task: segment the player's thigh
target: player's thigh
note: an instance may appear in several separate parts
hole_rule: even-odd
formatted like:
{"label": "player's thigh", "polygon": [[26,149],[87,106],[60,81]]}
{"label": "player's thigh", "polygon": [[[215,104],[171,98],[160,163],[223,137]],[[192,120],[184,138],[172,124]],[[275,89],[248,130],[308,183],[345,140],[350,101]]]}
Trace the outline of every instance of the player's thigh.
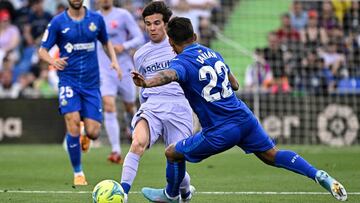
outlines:
{"label": "player's thigh", "polygon": [[69,112],[64,115],[65,121],[67,132],[71,134],[73,136],[78,136],[80,133],[80,122],[81,120],[79,112]]}
{"label": "player's thigh", "polygon": [[122,98],[125,103],[135,103],[136,99],[136,88],[132,80],[131,75],[125,75],[122,80],[117,82],[117,87]]}
{"label": "player's thigh", "polygon": [[205,132],[201,131],[190,137],[178,142],[177,143],[175,148],[177,152],[183,154],[188,162],[198,162],[209,157],[213,155],[218,154],[231,148],[236,145],[240,139],[239,135],[241,130],[237,123],[233,123],[231,124],[224,124],[223,127],[215,128],[214,130]]}
{"label": "player's thigh", "polygon": [[111,95],[107,95],[102,97],[104,107],[104,111],[107,112],[116,112],[116,97]]}
{"label": "player's thigh", "polygon": [[81,117],[85,119],[86,118],[94,120],[101,124],[102,120],[102,100],[100,92],[101,91],[97,88],[90,88],[88,89],[82,89],[81,92],[81,109],[80,113]]}
{"label": "player's thigh", "polygon": [[80,93],[78,88],[74,88],[70,86],[64,85],[60,85],[59,88],[58,98],[59,102],[59,107],[58,109],[61,115],[65,115],[65,114],[73,112],[77,112],[81,110],[81,104],[82,102]]}
{"label": "player's thigh", "polygon": [[162,133],[163,129],[163,127],[162,120],[157,117],[157,114],[147,107],[147,103],[144,103],[140,108],[135,114],[132,120],[132,127],[135,129],[138,124],[141,120],[146,120],[148,128],[149,136],[149,143],[147,147],[149,148],[158,140]]}
{"label": "player's thigh", "polygon": [[165,145],[167,146],[171,144],[175,143],[180,140],[184,139],[192,135],[193,125],[193,120],[192,111],[190,107],[187,103],[170,103],[166,105],[170,105],[169,111],[165,113],[159,115],[163,121],[164,134],[163,135],[165,141]]}
{"label": "player's thigh", "polygon": [[258,120],[257,120],[254,115],[249,121],[243,124],[242,123],[241,139],[238,143],[237,145],[241,148],[247,153],[264,152],[269,150],[275,147],[275,145],[272,139],[271,138],[265,131]]}
{"label": "player's thigh", "polygon": [[118,88],[117,86],[118,80],[117,76],[109,75],[109,73],[101,73],[101,83],[100,87],[101,95],[104,96],[112,96],[116,97],[117,96]]}

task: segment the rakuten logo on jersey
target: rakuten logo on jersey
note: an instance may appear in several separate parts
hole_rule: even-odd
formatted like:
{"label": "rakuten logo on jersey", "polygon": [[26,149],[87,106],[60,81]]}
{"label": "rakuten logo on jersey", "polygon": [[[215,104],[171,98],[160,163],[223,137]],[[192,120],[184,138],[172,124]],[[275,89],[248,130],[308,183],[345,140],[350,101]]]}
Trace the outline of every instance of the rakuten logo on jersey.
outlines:
{"label": "rakuten logo on jersey", "polygon": [[150,73],[155,72],[166,69],[170,68],[169,67],[170,62],[168,59],[167,61],[159,62],[160,63],[156,62],[155,64],[150,65],[145,68],[146,73]]}
{"label": "rakuten logo on jersey", "polygon": [[74,44],[68,43],[64,46],[65,50],[69,53],[72,53],[75,49],[75,51],[79,51],[86,50],[87,52],[94,51],[95,49],[95,43],[93,42],[89,43],[80,43]]}

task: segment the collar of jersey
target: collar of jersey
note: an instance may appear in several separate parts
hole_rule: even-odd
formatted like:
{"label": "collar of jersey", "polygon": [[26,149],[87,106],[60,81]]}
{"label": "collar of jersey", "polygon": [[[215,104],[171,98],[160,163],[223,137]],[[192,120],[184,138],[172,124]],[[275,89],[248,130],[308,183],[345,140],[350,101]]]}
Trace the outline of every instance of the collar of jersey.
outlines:
{"label": "collar of jersey", "polygon": [[84,6],[85,10],[85,14],[83,18],[80,20],[79,21],[75,20],[74,20],[69,16],[67,11],[69,10],[67,9],[64,11],[65,12],[65,16],[67,20],[69,20],[73,22],[79,23],[83,21],[85,18],[89,17],[89,12],[87,8],[87,7]]}
{"label": "collar of jersey", "polygon": [[193,43],[189,45],[184,48],[184,52],[185,51],[197,48],[199,47],[199,44],[197,43]]}

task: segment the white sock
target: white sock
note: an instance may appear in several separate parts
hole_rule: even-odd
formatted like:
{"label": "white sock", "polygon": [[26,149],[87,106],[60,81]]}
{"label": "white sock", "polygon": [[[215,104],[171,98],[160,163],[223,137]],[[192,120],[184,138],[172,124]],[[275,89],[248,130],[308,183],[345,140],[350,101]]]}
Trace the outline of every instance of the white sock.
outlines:
{"label": "white sock", "polygon": [[105,112],[104,117],[105,129],[107,133],[108,138],[112,148],[112,152],[116,152],[120,154],[121,153],[120,140],[120,129],[119,124],[117,118],[117,114],[114,112]]}

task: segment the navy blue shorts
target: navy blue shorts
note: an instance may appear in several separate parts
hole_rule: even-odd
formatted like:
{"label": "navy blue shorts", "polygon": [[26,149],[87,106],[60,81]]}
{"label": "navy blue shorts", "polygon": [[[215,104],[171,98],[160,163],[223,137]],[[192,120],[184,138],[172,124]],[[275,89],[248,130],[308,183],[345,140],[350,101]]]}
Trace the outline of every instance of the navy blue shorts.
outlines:
{"label": "navy blue shorts", "polygon": [[59,110],[60,114],[64,115],[71,112],[79,112],[82,118],[89,118],[98,122],[101,123],[103,119],[102,116],[102,103],[101,94],[99,88],[74,88],[70,86],[59,86]]}
{"label": "navy blue shorts", "polygon": [[273,148],[275,145],[273,141],[267,134],[264,130],[261,125],[258,121],[254,115],[247,121],[243,123],[234,122],[232,123],[230,122],[215,130],[210,131],[205,133],[201,131],[190,137],[177,142],[175,148],[176,152],[180,153],[184,155],[187,161],[195,163],[207,158],[213,155],[220,153],[229,149],[233,147],[233,146],[237,146],[244,150],[246,153],[263,152]]}

